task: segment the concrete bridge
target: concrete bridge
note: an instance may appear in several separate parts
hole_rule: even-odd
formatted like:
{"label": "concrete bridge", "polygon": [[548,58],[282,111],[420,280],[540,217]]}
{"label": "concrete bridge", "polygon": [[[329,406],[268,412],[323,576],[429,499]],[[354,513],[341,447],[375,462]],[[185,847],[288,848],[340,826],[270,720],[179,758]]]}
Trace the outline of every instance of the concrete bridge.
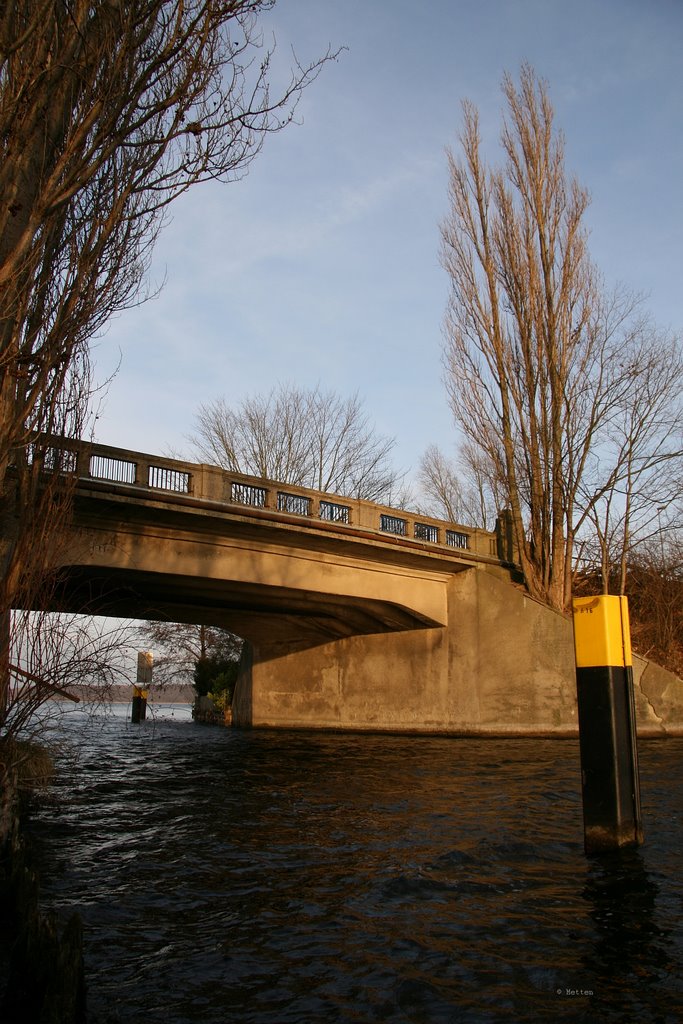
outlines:
{"label": "concrete bridge", "polygon": [[[225,472],[213,466],[192,464],[96,444],[61,442],[51,460],[76,476],[74,525],[62,558],[61,608],[76,612],[208,624],[226,627],[247,640],[233,706],[234,721],[240,725],[486,734],[576,734],[577,720],[571,623],[530,599],[518,584],[504,522],[492,533],[362,501]],[[664,720],[650,694],[640,697],[642,725],[661,732]],[[668,707],[666,693],[657,693],[658,704]]]}

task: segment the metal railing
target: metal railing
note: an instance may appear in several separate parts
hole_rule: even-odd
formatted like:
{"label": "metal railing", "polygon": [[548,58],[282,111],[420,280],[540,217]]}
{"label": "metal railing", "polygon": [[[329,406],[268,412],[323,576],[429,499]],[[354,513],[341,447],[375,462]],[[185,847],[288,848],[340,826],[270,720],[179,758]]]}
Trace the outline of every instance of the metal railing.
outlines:
{"label": "metal railing", "polygon": [[348,506],[321,499],[320,502],[320,518],[327,521],[340,523],[349,524],[350,520],[350,507]]}
{"label": "metal railing", "polygon": [[417,539],[437,544],[439,541],[439,528],[432,524],[428,524],[421,522],[416,522],[414,525],[414,537]]}
{"label": "metal railing", "polygon": [[91,478],[118,483],[136,484],[137,463],[128,460],[95,454],[90,456],[88,474]]}
{"label": "metal railing", "polygon": [[407,520],[397,516],[388,514],[380,514],[380,531],[403,536],[407,535]]}
{"label": "metal railing", "polygon": [[191,473],[155,465],[150,465],[148,468],[148,478],[147,483],[150,488],[188,494],[190,490]]}
{"label": "metal railing", "polygon": [[277,510],[297,515],[308,516],[311,514],[311,506],[312,502],[310,498],[302,495],[278,491],[277,496]]}
{"label": "metal railing", "polygon": [[44,446],[40,444],[29,444],[27,451],[27,459],[29,466],[40,462],[42,471],[50,473],[63,473],[70,474],[76,472],[78,453],[70,449],[52,445]]}
{"label": "metal railing", "polygon": [[231,485],[231,498],[232,502],[253,507],[266,508],[266,503],[267,489],[263,487],[235,482],[233,481]]}

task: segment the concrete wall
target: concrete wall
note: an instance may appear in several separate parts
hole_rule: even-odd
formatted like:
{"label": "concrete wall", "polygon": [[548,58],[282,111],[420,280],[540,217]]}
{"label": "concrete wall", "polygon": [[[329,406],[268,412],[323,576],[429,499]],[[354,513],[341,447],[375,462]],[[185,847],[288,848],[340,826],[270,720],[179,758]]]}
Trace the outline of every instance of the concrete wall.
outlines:
{"label": "concrete wall", "polygon": [[[453,576],[448,585],[448,627],[349,638],[290,654],[278,655],[265,644],[252,647],[238,683],[232,710],[235,724],[246,726],[378,730],[486,735],[577,735],[578,727],[572,630],[571,622],[530,599],[523,592],[476,569]],[[683,733],[683,683],[668,673],[638,658],[634,667],[639,732],[648,734]]]}
{"label": "concrete wall", "polygon": [[683,681],[656,664],[639,657],[634,657],[634,686],[638,727],[640,733],[648,735],[683,735]]}

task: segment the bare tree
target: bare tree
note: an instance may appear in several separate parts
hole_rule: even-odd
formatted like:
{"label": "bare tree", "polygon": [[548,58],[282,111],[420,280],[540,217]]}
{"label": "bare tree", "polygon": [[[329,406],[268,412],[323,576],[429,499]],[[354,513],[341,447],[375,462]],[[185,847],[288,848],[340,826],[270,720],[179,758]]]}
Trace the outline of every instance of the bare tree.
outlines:
{"label": "bare tree", "polygon": [[146,273],[152,249],[170,203],[196,183],[212,179],[230,181],[243,175],[269,135],[292,121],[298,98],[331,54],[304,67],[295,60],[291,76],[275,97],[270,90],[272,48],[263,48],[258,15],[272,8],[275,0],[189,0],[181,4],[165,0],[133,0],[123,3],[52,0],[19,0],[0,6],[0,496],[3,502],[0,542],[0,622],[3,632],[0,662],[0,727],[6,712],[8,695],[9,608],[32,605],[55,559],[55,501],[60,505],[59,523],[68,513],[68,465],[43,436],[58,433],[78,436],[84,428],[89,396],[88,343],[114,313],[144,299]]}
{"label": "bare tree", "polygon": [[189,438],[197,457],[230,471],[268,478],[304,487],[310,468],[310,440],[306,428],[306,396],[301,389],[282,385],[268,394],[248,397],[235,409],[229,407],[224,398],[200,405],[196,418],[196,433]]}
{"label": "bare tree", "polygon": [[488,474],[488,468],[480,453],[471,443],[466,441],[461,448],[457,460],[449,458],[435,445],[430,445],[423,454],[418,469],[418,483],[420,494],[420,507],[428,514],[458,523],[468,523],[487,529],[492,529],[501,504],[492,488],[493,483]]}
{"label": "bare tree", "polygon": [[435,445],[430,445],[423,454],[418,469],[418,482],[421,497],[420,504],[428,514],[454,522],[465,522],[466,513],[462,482],[454,462],[450,459]]}
{"label": "bare tree", "polygon": [[169,203],[195,183],[211,179],[231,180],[243,174],[262,146],[265,136],[290,122],[301,90],[315,77],[326,57],[306,67],[296,65],[290,81],[275,99],[268,88],[272,51],[262,49],[257,15],[273,6],[275,0],[191,0],[182,4],[161,0],[117,4],[79,0],[20,0],[4,7],[0,20],[0,403],[0,482],[11,449],[26,442],[32,431],[43,426],[40,414],[60,390],[72,357],[115,312],[139,300],[149,257]]}
{"label": "bare tree", "polygon": [[[0,648],[0,739],[21,729],[29,719],[16,712],[16,700],[21,700],[31,713],[52,696],[51,688],[63,678],[64,671],[53,640],[65,631],[48,616],[30,614],[32,610],[42,611],[54,605],[59,581],[58,565],[62,564],[75,482],[73,453],[60,446],[52,435],[79,435],[90,391],[87,353],[73,360],[60,391],[45,412],[43,421],[48,428],[45,434],[37,435],[25,449],[16,452],[7,474],[0,509],[0,550],[4,572],[0,576],[0,626],[2,633]],[[91,672],[93,654],[87,642],[82,660],[77,655],[78,644],[71,640],[69,661],[75,672],[81,663],[84,672]],[[32,689],[24,685],[17,690],[16,682],[27,665],[34,681],[41,681]],[[41,668],[36,661],[39,651],[46,659]],[[72,636],[84,637],[84,631],[75,629]],[[22,610],[13,614],[11,608]]]}
{"label": "bare tree", "polygon": [[[679,677],[683,677],[683,537],[679,520],[678,527],[667,529],[662,523],[662,529],[640,542],[631,554],[629,561],[629,609],[631,638],[634,646],[643,657],[650,658]],[[592,595],[606,590],[600,560],[587,558],[581,566],[575,581],[575,592],[582,595]],[[616,560],[611,567],[610,588],[617,590],[620,584],[621,567]]]}
{"label": "bare tree", "polygon": [[642,654],[655,660],[683,679],[683,536],[679,530],[666,536],[662,533],[640,546],[634,555],[630,569],[633,585],[629,601],[632,623],[632,632],[634,643]]}
{"label": "bare tree", "polygon": [[390,465],[389,456],[396,442],[375,432],[357,394],[345,400],[333,392],[323,392],[319,387],[309,390],[289,385],[279,385],[267,394],[248,397],[233,409],[222,398],[200,406],[195,434],[189,438],[197,456],[231,471],[389,504],[400,500],[401,476]]}
{"label": "bare tree", "polygon": [[[531,594],[562,610],[570,600],[575,537],[611,484],[623,478],[626,454],[613,444],[616,422],[635,399],[634,382],[647,374],[648,331],[637,316],[639,301],[622,290],[608,295],[588,255],[583,219],[590,199],[585,189],[565,175],[563,137],[555,131],[547,87],[527,64],[523,66],[518,89],[507,74],[502,83],[508,112],[500,135],[506,163],[503,169],[488,169],[482,158],[477,111],[465,102],[461,162],[450,153],[450,212],[442,227],[442,259],[451,281],[446,328],[446,383],[454,416],[464,435],[486,460],[490,480],[504,493],[525,580]],[[644,401],[638,414],[648,419],[648,406]]]}
{"label": "bare tree", "polygon": [[579,503],[586,511],[586,521],[592,528],[603,591],[607,593],[610,583],[621,594],[626,593],[629,562],[641,546],[647,547],[658,537],[660,541],[675,524],[681,510],[681,454],[683,450],[683,425],[681,419],[681,398],[683,379],[683,362],[677,341],[657,332],[646,322],[627,353],[630,376],[629,386],[615,406],[601,440],[592,453],[592,460],[579,491]]}
{"label": "bare tree", "polygon": [[127,630],[124,624],[90,617],[19,610],[8,616],[7,635],[6,679],[2,694],[2,717],[0,721],[0,843],[8,837],[20,778],[27,770],[33,776],[35,763],[49,773],[50,759],[43,750],[47,730],[65,709],[80,701],[90,709],[107,704],[111,700],[112,687],[126,678],[127,668],[126,650]]}
{"label": "bare tree", "polygon": [[97,706],[107,703],[111,698],[113,687],[125,680],[133,682],[129,675],[131,631],[127,623],[88,616],[39,611],[33,612],[21,609],[14,612],[10,651],[10,685],[2,736],[31,735],[31,726],[36,726],[38,733],[42,733],[47,715],[44,711],[36,720],[36,713],[50,701],[78,701],[85,696],[88,704]]}

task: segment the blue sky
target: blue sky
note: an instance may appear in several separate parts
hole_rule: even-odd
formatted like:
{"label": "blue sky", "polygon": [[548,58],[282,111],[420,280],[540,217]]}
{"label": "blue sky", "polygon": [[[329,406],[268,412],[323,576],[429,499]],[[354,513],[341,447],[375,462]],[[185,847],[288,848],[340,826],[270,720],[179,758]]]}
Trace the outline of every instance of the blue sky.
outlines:
{"label": "blue sky", "polygon": [[95,346],[95,364],[102,379],[121,361],[99,414],[95,435],[100,442],[156,453],[186,452],[198,404],[220,396],[236,405],[245,395],[266,392],[280,381],[333,390],[344,396],[358,391],[377,430],[396,439],[395,463],[410,473],[430,442],[453,454],[458,445],[441,378],[442,323],[448,282],[438,260],[439,224],[447,211],[445,146],[457,149],[461,99],[470,98],[480,110],[486,155],[497,161],[503,71],[516,75],[524,60],[548,81],[558,124],[566,136],[567,167],[591,191],[591,251],[609,286],[619,281],[647,294],[647,304],[658,324],[680,330],[683,323],[681,280],[683,225],[683,0],[393,0],[280,0],[264,24],[266,39],[277,37],[279,68],[288,63],[292,45],[303,62],[339,45],[347,48],[303,95],[296,124],[270,139],[243,181],[199,186],[176,204],[155,251],[152,285],[166,281],[159,297],[118,317]]}

